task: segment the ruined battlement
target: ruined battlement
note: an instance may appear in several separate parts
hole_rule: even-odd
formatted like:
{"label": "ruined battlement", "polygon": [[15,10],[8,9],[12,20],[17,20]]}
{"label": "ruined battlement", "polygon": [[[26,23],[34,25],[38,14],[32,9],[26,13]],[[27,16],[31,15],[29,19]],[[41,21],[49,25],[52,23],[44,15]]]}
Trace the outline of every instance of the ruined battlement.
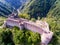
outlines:
{"label": "ruined battlement", "polygon": [[24,27],[25,28],[34,32],[36,32],[40,34],[41,36],[41,45],[48,45],[48,44],[50,41],[53,35],[53,34],[54,33],[49,30],[49,26],[47,22],[46,21],[42,21],[36,20],[36,22],[33,22],[26,19],[20,18],[16,17],[18,18],[16,18],[15,14],[10,14],[12,15],[8,17],[8,19],[4,22],[3,26],[6,27],[6,26],[10,28],[11,27],[12,27],[16,26],[20,28],[21,31]]}

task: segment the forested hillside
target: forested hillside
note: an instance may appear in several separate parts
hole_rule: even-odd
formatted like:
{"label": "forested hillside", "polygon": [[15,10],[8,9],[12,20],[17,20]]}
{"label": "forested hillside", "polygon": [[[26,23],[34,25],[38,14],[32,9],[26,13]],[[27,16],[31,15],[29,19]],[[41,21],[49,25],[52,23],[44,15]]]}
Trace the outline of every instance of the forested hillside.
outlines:
{"label": "forested hillside", "polygon": [[0,16],[5,16],[6,17],[10,14],[12,13],[12,9],[9,5],[3,4],[5,3],[0,2]]}
{"label": "forested hillside", "polygon": [[46,15],[49,11],[49,10],[56,0],[41,0],[35,1],[37,0],[31,0],[31,2],[25,6],[25,8],[20,12],[25,13],[31,14],[30,15],[31,17],[36,18],[39,16],[40,17],[46,17]]}
{"label": "forested hillside", "polygon": [[12,13],[15,8],[17,11],[17,9],[21,9],[29,2],[31,1],[29,0],[0,0],[0,16],[3,16],[8,17],[8,15]]}
{"label": "forested hillside", "polygon": [[50,26],[50,30],[54,32],[54,34],[53,38],[50,43],[50,44],[55,45],[60,45],[60,0],[57,0],[54,4],[50,9],[47,15],[46,20],[49,24]]}
{"label": "forested hillside", "polygon": [[60,1],[58,0],[54,3],[54,4],[50,9],[47,15],[52,17],[56,17],[58,20],[60,17]]}

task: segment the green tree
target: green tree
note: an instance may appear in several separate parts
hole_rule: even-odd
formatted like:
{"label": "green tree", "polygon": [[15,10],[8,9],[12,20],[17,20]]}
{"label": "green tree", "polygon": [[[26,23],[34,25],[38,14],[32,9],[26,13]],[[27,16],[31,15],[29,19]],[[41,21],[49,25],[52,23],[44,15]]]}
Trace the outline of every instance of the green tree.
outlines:
{"label": "green tree", "polygon": [[31,21],[35,22],[37,20],[35,18],[31,18]]}
{"label": "green tree", "polygon": [[12,38],[12,33],[9,29],[5,29],[7,30],[4,30],[2,34],[2,40],[3,38],[2,42],[3,41],[5,45],[12,44],[10,45],[14,45]]}
{"label": "green tree", "polygon": [[29,31],[26,31],[25,34],[25,38],[26,40],[25,41],[27,45],[35,45],[39,43],[40,43],[40,35],[37,33]]}
{"label": "green tree", "polygon": [[17,27],[14,27],[13,36],[13,40],[15,44],[16,45],[23,45],[23,41],[25,41],[23,39],[24,35],[23,31],[18,29]]}
{"label": "green tree", "polygon": [[19,14],[19,17],[22,18],[26,19],[30,19],[30,15],[29,15],[25,13],[23,14]]}
{"label": "green tree", "polygon": [[6,45],[11,44],[9,45],[14,45],[12,38],[12,33],[9,29],[5,28],[7,29],[0,29],[0,44],[2,45]]}

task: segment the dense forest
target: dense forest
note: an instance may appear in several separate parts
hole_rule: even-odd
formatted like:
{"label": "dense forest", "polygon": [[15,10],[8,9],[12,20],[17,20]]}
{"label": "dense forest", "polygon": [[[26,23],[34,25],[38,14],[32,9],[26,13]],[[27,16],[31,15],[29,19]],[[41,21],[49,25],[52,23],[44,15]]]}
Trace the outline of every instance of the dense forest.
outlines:
{"label": "dense forest", "polygon": [[[38,44],[39,45],[40,43],[40,34],[27,30],[28,29],[21,30],[17,27],[16,26],[12,29],[6,28],[1,29],[0,27],[0,45],[37,45]],[[33,39],[33,37],[34,37],[34,38]]]}
{"label": "dense forest", "polygon": [[46,15],[49,11],[49,10],[56,0],[41,0],[35,1],[37,0],[32,0],[29,4],[28,3],[22,11],[22,13],[26,13],[31,14],[29,15],[33,18],[37,18],[38,16],[41,17],[46,17]]}

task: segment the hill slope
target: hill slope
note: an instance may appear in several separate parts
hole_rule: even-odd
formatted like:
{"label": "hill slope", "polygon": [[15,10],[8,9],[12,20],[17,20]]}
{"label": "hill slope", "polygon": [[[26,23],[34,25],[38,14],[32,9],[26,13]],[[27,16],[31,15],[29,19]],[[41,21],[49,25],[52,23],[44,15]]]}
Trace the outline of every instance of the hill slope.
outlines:
{"label": "hill slope", "polygon": [[38,16],[41,17],[46,17],[46,15],[48,12],[50,8],[54,3],[56,0],[37,0],[39,1],[35,0],[31,0],[29,4],[27,4],[23,10],[22,12],[21,10],[21,12],[30,14],[31,16],[32,17],[37,18]]}
{"label": "hill slope", "polygon": [[60,0],[57,0],[54,4],[50,9],[47,15],[46,19],[50,26],[50,30],[54,32],[54,35],[50,43],[52,45],[60,45]]}
{"label": "hill slope", "polygon": [[53,17],[60,18],[60,1],[58,0],[54,3],[54,4],[50,9],[47,15]]}
{"label": "hill slope", "polygon": [[7,16],[12,13],[12,11],[15,9],[13,8],[18,9],[20,8],[25,6],[23,5],[25,5],[30,1],[28,0],[0,0],[0,17],[1,15],[6,17]]}
{"label": "hill slope", "polygon": [[28,0],[5,0],[5,1],[15,8],[17,9],[24,5],[28,2],[30,1]]}
{"label": "hill slope", "polygon": [[4,16],[7,17],[11,12],[12,14],[12,10],[11,6],[4,4],[6,3],[0,2],[0,16]]}

